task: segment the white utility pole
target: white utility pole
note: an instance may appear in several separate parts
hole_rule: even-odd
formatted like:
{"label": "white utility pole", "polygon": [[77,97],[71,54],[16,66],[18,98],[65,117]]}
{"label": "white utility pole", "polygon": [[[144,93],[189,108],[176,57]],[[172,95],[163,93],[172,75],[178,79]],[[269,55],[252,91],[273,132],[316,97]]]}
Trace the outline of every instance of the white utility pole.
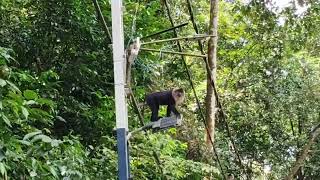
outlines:
{"label": "white utility pole", "polygon": [[111,0],[112,22],[112,34],[113,50],[114,72],[115,94],[115,104],[116,116],[117,136],[118,158],[118,169],[119,180],[128,180],[130,176],[128,145],[127,140],[128,124],[127,107],[125,89],[125,55],[123,31],[123,20],[122,16],[123,12],[122,0]]}

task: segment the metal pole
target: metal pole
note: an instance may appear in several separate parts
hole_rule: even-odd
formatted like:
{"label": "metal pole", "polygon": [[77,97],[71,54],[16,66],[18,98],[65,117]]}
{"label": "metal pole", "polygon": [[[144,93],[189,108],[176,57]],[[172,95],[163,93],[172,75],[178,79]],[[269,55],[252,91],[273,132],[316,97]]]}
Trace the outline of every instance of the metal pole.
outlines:
{"label": "metal pole", "polygon": [[123,33],[122,4],[122,0],[112,0],[111,8],[112,14],[112,27],[113,49],[114,71],[115,95],[116,124],[117,128],[117,137],[118,159],[118,172],[119,180],[128,180],[130,175],[129,170],[129,159],[127,139],[128,126],[127,107],[125,91],[125,59],[124,42]]}

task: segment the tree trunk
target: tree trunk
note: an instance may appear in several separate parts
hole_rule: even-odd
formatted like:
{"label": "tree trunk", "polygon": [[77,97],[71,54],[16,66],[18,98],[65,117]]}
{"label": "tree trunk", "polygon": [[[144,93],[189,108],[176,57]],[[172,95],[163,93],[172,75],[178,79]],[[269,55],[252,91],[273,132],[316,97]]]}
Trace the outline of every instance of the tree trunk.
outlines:
{"label": "tree trunk", "polygon": [[216,98],[214,92],[214,90],[210,82],[210,74],[212,75],[212,79],[215,83],[216,81],[216,68],[217,62],[216,64],[217,58],[217,42],[218,38],[217,34],[218,28],[218,5],[219,1],[217,0],[210,0],[210,17],[209,34],[211,35],[215,35],[215,37],[211,37],[209,40],[208,45],[208,62],[211,73],[207,72],[208,76],[207,83],[207,92],[205,101],[206,111],[206,121],[208,126],[209,134],[207,131],[206,141],[207,145],[211,148],[211,139],[213,143],[214,141],[215,124],[216,110],[217,109]]}
{"label": "tree trunk", "polygon": [[320,132],[320,124],[316,126],[312,132],[311,131],[310,137],[307,143],[303,148],[301,152],[299,154],[301,155],[297,159],[291,170],[287,176],[286,176],[285,180],[292,180],[295,174],[296,176],[297,172],[302,165],[303,165],[305,160],[312,145],[317,137],[319,136]]}

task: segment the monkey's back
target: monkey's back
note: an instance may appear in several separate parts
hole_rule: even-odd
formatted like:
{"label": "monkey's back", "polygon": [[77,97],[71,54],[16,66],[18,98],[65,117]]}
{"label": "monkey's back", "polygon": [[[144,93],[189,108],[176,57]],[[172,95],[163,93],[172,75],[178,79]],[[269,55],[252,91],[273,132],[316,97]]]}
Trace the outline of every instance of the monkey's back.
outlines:
{"label": "monkey's back", "polygon": [[172,96],[172,92],[170,89],[169,91],[165,91],[152,93],[147,95],[146,97],[146,101],[148,105],[153,105],[155,102],[155,105],[171,105],[175,104],[174,98]]}

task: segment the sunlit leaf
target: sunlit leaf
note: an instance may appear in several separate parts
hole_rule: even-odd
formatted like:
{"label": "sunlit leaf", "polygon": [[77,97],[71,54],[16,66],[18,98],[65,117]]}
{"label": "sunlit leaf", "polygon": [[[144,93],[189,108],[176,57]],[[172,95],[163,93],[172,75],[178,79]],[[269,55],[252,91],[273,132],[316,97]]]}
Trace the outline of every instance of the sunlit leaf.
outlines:
{"label": "sunlit leaf", "polygon": [[58,175],[56,169],[54,167],[50,166],[49,169],[51,173],[54,177],[58,178]]}
{"label": "sunlit leaf", "polygon": [[66,166],[60,166],[59,168],[62,176],[64,176],[66,174],[67,168]]}
{"label": "sunlit leaf", "polygon": [[0,171],[1,175],[5,175],[6,173],[6,169],[4,163],[0,162]]}
{"label": "sunlit leaf", "polygon": [[57,119],[63,122],[66,122],[66,120],[60,116],[56,116]]}
{"label": "sunlit leaf", "polygon": [[10,127],[12,127],[10,120],[5,116],[7,115],[1,114],[0,115],[0,116],[6,124]]}
{"label": "sunlit leaf", "polygon": [[20,143],[28,146],[32,144],[28,141],[23,140],[19,140]]}
{"label": "sunlit leaf", "polygon": [[37,142],[35,141],[40,140],[46,143],[51,143],[52,141],[52,139],[48,136],[41,134],[39,135],[34,136],[34,138],[30,141],[33,142]]}
{"label": "sunlit leaf", "polygon": [[17,86],[9,81],[6,81],[10,86],[13,90],[19,93],[21,93],[21,92]]}
{"label": "sunlit leaf", "polygon": [[31,105],[36,104],[38,103],[33,100],[28,100],[30,101],[26,101],[25,104],[26,105]]}
{"label": "sunlit leaf", "polygon": [[37,98],[37,102],[42,105],[47,105],[51,107],[55,105],[55,103],[51,100],[43,98],[39,98],[38,100]]}
{"label": "sunlit leaf", "polygon": [[53,139],[51,142],[51,146],[53,147],[57,147],[60,145],[58,144],[64,143],[60,140]]}
{"label": "sunlit leaf", "polygon": [[3,87],[7,84],[6,81],[0,78],[0,86]]}
{"label": "sunlit leaf", "polygon": [[25,90],[23,93],[24,97],[28,100],[34,100],[38,98],[38,97],[37,93],[31,90]]}
{"label": "sunlit leaf", "polygon": [[29,113],[28,111],[25,107],[21,106],[22,114],[24,115],[25,119],[28,119]]}
{"label": "sunlit leaf", "polygon": [[23,139],[23,140],[27,140],[32,137],[41,133],[41,131],[35,131],[37,132],[32,132],[25,135]]}
{"label": "sunlit leaf", "polygon": [[36,177],[38,175],[35,171],[31,171],[30,174],[31,177]]}

